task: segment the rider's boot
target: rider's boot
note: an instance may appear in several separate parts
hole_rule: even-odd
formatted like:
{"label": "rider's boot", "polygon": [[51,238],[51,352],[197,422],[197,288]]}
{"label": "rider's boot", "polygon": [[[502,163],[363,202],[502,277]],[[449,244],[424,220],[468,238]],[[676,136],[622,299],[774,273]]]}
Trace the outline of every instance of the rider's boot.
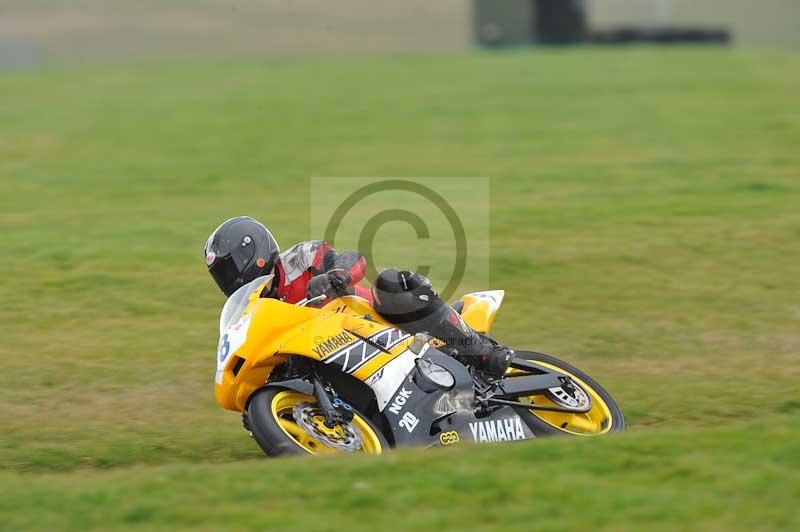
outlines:
{"label": "rider's boot", "polygon": [[476,332],[468,326],[458,312],[449,305],[442,303],[442,308],[435,313],[438,318],[437,323],[431,327],[431,333],[445,342],[447,347],[454,348],[458,355],[465,358],[472,366],[493,378],[501,378],[506,372],[514,356],[514,351],[506,346],[498,344],[489,338]]}
{"label": "rider's boot", "polygon": [[514,351],[508,347],[498,344],[493,344],[490,350],[485,354],[479,356],[479,364],[477,367],[489,375],[495,378],[501,378],[507,371],[514,357]]}
{"label": "rider's boot", "polygon": [[445,342],[447,348],[454,354],[465,357],[473,367],[494,378],[499,378],[506,372],[514,355],[511,349],[495,343],[487,337],[481,335],[469,327],[458,312],[439,298],[432,288],[429,280],[420,274],[391,268],[381,271],[373,286],[374,305],[376,310],[387,319],[411,333],[427,333]]}

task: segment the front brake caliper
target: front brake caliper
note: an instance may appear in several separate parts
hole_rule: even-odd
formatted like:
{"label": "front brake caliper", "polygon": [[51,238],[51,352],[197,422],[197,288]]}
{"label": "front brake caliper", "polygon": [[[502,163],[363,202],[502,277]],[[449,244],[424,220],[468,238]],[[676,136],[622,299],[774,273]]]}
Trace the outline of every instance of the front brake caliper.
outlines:
{"label": "front brake caliper", "polygon": [[352,406],[347,403],[334,394],[332,399],[318,378],[314,378],[314,394],[317,400],[320,410],[325,418],[325,425],[329,428],[342,424],[347,425],[352,421],[354,416]]}
{"label": "front brake caliper", "polygon": [[335,396],[332,403],[342,423],[347,424],[351,423],[354,417],[353,407],[338,396]]}

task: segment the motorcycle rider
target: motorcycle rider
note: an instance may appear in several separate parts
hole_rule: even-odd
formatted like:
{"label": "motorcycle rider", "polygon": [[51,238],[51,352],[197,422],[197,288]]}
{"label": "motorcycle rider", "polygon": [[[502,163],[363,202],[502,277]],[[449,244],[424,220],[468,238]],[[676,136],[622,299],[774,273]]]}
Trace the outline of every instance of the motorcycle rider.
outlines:
{"label": "motorcycle rider", "polygon": [[275,238],[265,226],[251,217],[241,216],[224,221],[208,238],[204,250],[208,271],[224,294],[229,297],[240,287],[261,276],[274,275],[262,293],[262,297],[274,297],[289,303],[296,303],[304,299],[327,295],[325,302],[344,294],[358,295],[368,300],[379,314],[392,323],[412,334],[424,332],[442,340],[453,354],[472,357],[471,364],[491,377],[503,376],[513,357],[513,351],[472,330],[464,321],[456,310],[439,298],[428,279],[417,273],[389,268],[380,272],[372,287],[372,291],[358,285],[364,276],[366,265],[365,257],[354,251],[337,253],[330,244],[319,240],[299,242],[282,253]]}

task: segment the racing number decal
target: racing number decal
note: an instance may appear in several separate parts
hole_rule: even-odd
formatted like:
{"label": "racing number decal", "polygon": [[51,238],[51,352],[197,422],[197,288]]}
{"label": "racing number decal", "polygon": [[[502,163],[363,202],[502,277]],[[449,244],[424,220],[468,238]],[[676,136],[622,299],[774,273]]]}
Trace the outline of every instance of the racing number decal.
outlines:
{"label": "racing number decal", "polygon": [[219,372],[225,369],[225,364],[230,355],[233,354],[244,345],[247,339],[247,334],[252,318],[248,315],[242,317],[238,322],[233,325],[221,336],[217,353],[217,368]]}
{"label": "racing number decal", "polygon": [[[403,386],[388,409],[388,411],[396,415],[400,415],[404,407],[413,393],[413,390],[408,390]],[[413,414],[407,411],[402,416],[398,423],[398,426],[406,429],[411,434],[419,423],[419,419]]]}
{"label": "racing number decal", "polygon": [[419,423],[419,419],[410,412],[406,412],[399,421],[398,425],[406,429],[411,434]]}
{"label": "racing number decal", "polygon": [[218,362],[223,363],[226,359],[230,352],[229,334],[226,333],[220,340],[218,348]]}

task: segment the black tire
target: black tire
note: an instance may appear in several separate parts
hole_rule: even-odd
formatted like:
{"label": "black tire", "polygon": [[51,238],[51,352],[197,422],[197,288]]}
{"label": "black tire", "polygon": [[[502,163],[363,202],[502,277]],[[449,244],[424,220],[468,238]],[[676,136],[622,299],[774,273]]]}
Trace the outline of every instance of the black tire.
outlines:
{"label": "black tire", "polygon": [[[537,361],[549,364],[575,376],[582,381],[596,393],[605,403],[611,415],[611,428],[602,434],[624,432],[627,426],[621,410],[610,394],[595,380],[581,370],[557,358],[541,353],[515,350],[515,357],[526,360]],[[572,434],[545,421],[529,410],[519,407],[514,407],[536,436],[562,436]]]}
{"label": "black tire", "polygon": [[[273,457],[295,455],[307,455],[314,454],[304,448],[281,428],[272,413],[272,405],[273,401],[279,393],[289,391],[284,389],[275,387],[267,387],[255,392],[249,402],[247,409],[247,419],[252,435],[262,450],[268,455]],[[372,430],[379,443],[382,452],[388,451],[390,447],[388,443],[378,427],[362,413],[354,408],[354,413],[362,419]]]}

